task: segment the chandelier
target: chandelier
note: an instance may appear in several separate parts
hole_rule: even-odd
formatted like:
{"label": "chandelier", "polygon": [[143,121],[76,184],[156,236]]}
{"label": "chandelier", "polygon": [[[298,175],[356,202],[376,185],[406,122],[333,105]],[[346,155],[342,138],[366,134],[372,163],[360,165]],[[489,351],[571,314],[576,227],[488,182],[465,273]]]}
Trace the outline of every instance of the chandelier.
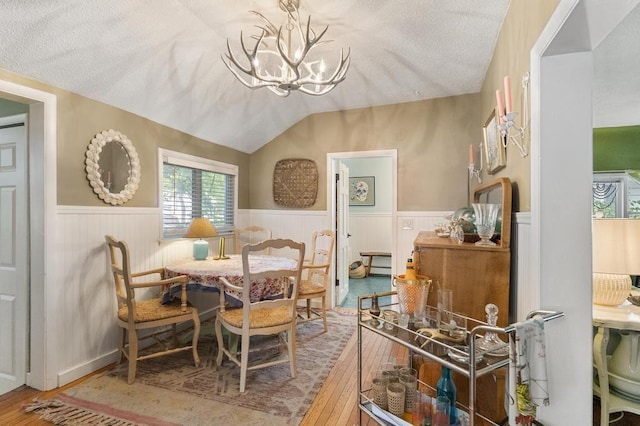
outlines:
{"label": "chandelier", "polygon": [[299,0],[279,0],[279,6],[286,16],[285,26],[276,27],[260,12],[250,11],[263,20],[263,25],[255,25],[261,31],[261,35],[251,35],[251,39],[256,41],[252,49],[247,49],[242,32],[240,34],[240,42],[246,61],[241,62],[231,49],[227,38],[227,52],[221,58],[229,70],[243,85],[251,89],[267,88],[279,96],[286,97],[293,91],[298,91],[306,94],[319,96],[329,92],[345,79],[350,62],[350,48],[345,56],[341,48],[338,65],[332,71],[328,70],[323,57],[319,56],[312,49],[332,41],[322,39],[328,29],[327,25],[318,35],[311,27],[311,19],[309,15],[305,29],[301,24],[299,12]]}

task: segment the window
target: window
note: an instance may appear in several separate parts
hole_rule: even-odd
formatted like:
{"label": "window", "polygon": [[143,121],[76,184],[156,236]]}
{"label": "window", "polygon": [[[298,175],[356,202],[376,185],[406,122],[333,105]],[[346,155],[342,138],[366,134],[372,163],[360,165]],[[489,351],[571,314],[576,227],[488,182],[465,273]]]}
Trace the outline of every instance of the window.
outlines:
{"label": "window", "polygon": [[237,199],[237,166],[193,156],[161,149],[160,153],[161,165],[160,170],[162,186],[161,200],[162,204],[163,224],[162,234],[164,238],[175,238],[184,235],[193,217],[205,217],[209,219],[219,233],[231,232],[234,227]]}
{"label": "window", "polygon": [[638,179],[639,171],[626,171],[624,172],[616,172],[594,173],[594,177],[592,186],[593,194],[592,212],[595,217],[613,218],[617,217],[640,218],[640,183]]}

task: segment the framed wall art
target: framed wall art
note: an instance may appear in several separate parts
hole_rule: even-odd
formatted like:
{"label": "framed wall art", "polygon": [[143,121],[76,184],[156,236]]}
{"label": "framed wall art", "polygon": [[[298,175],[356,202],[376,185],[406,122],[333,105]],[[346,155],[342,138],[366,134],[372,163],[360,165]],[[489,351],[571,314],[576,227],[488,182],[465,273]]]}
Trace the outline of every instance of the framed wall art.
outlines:
{"label": "framed wall art", "polygon": [[493,174],[502,169],[506,166],[506,154],[502,136],[497,127],[497,117],[495,109],[493,109],[483,128],[485,155],[486,153],[486,164],[488,174]]}
{"label": "framed wall art", "polygon": [[375,176],[368,176],[366,177],[349,177],[349,206],[375,206]]}

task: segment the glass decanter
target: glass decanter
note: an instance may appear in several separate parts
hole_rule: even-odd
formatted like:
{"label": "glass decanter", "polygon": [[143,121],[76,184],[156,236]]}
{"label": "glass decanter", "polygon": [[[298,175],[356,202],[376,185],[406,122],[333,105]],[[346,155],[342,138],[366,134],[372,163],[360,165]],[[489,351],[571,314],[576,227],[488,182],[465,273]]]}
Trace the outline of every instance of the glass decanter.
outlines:
{"label": "glass decanter", "polygon": [[[487,351],[487,355],[500,356],[506,356],[509,352],[509,348],[507,344],[499,338],[495,332],[487,331],[485,335],[476,342],[476,348],[482,351]],[[499,309],[495,304],[489,303],[485,307],[487,322],[489,326],[496,327]]]}

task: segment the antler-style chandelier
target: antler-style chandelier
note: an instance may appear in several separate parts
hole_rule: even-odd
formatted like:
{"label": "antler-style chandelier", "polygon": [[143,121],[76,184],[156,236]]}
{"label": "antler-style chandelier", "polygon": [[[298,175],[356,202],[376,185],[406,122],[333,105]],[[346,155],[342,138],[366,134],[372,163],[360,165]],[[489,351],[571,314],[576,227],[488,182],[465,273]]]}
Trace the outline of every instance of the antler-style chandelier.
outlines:
{"label": "antler-style chandelier", "polygon": [[298,9],[300,0],[279,0],[279,6],[286,15],[286,24],[277,28],[264,15],[255,11],[250,11],[261,18],[264,24],[256,27],[261,30],[261,35],[250,35],[256,42],[252,50],[246,49],[242,32],[240,36],[241,47],[247,59],[246,66],[241,63],[231,49],[227,38],[227,52],[222,58],[226,66],[241,83],[250,89],[267,88],[280,96],[285,97],[296,90],[306,94],[319,96],[328,93],[344,80],[350,63],[350,49],[345,56],[341,48],[340,53],[340,61],[333,72],[328,71],[324,58],[311,55],[313,49],[332,40],[321,40],[327,31],[328,25],[318,34],[310,27],[311,17],[307,20],[306,28],[302,27]]}

